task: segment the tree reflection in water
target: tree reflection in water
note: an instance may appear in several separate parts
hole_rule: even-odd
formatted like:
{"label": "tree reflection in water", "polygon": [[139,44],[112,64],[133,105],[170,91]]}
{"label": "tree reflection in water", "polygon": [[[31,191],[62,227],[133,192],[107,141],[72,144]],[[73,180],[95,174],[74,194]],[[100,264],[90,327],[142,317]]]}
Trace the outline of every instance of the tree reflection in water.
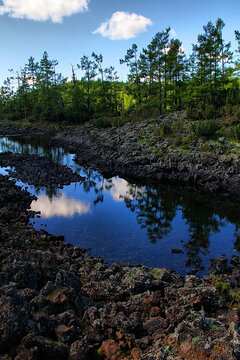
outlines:
{"label": "tree reflection in water", "polygon": [[136,213],[136,218],[138,222],[142,228],[146,228],[148,237],[152,243],[154,243],[161,239],[169,233],[172,229],[172,222],[176,214],[177,206],[176,200],[168,192],[168,194],[163,191],[161,192],[160,188],[154,188],[147,186],[143,188],[140,188],[136,185],[128,184],[129,188],[128,194],[132,196],[125,196],[124,199],[126,205],[131,211]]}
{"label": "tree reflection in water", "polygon": [[5,137],[1,139],[0,144],[0,152],[11,151],[14,153],[27,154],[37,154],[41,156],[46,156],[55,162],[61,162],[63,158],[67,153],[63,148],[55,147],[50,147],[48,143],[50,139],[45,135],[35,135],[33,136],[30,135],[26,136],[15,136]]}
{"label": "tree reflection in water", "polygon": [[114,186],[113,181],[112,179],[105,179],[103,176],[96,172],[90,169],[85,169],[81,168],[81,172],[84,178],[85,178],[82,184],[83,188],[86,193],[90,192],[93,188],[96,195],[96,199],[92,202],[96,205],[104,200],[104,191],[108,191]]}
{"label": "tree reflection in water", "polygon": [[182,215],[182,219],[186,222],[189,238],[183,240],[183,248],[185,251],[188,265],[197,269],[202,267],[202,258],[209,252],[210,240],[212,234],[219,233],[224,226],[229,222],[235,224],[235,231],[234,236],[236,240],[234,245],[236,250],[240,252],[240,233],[239,235],[240,221],[238,204],[228,201],[212,195],[200,193],[197,190],[184,187],[165,184],[153,187],[150,186],[140,187],[136,185],[128,184],[129,189],[124,199],[126,205],[131,211],[136,213],[136,219],[142,228],[146,228],[148,237],[152,243],[155,243],[168,235],[172,229],[172,223],[176,215],[178,209],[181,209]]}

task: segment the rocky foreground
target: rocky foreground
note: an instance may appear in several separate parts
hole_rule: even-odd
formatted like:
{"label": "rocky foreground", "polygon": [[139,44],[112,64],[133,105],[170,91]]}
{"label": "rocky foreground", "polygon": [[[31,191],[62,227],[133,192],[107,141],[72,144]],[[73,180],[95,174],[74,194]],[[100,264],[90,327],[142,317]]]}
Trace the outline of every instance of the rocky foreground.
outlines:
{"label": "rocky foreground", "polygon": [[[29,223],[29,218],[34,215],[28,209],[33,198],[26,190],[21,190],[8,177],[0,175],[0,344],[0,358],[4,360],[67,359],[77,360],[104,359],[112,360],[177,359],[214,359],[231,360],[240,358],[240,343],[238,301],[238,288],[240,284],[240,258],[232,256],[232,266],[228,265],[225,257],[212,261],[211,269],[212,275],[203,279],[193,276],[182,277],[168,269],[154,269],[139,265],[135,266],[117,263],[109,266],[99,257],[93,258],[85,250],[65,242],[63,236],[53,236],[42,230],[38,231],[34,230]],[[219,274],[223,274],[220,281]]]}
{"label": "rocky foreground", "polygon": [[[65,242],[63,236],[54,236],[42,230],[35,231],[28,220],[35,214],[28,210],[33,198],[27,191],[19,188],[6,176],[0,176],[0,358],[4,360],[59,360],[63,359],[86,360],[96,359],[119,360],[174,360],[232,360],[240,359],[239,305],[240,301],[240,258],[233,255],[230,266],[225,256],[211,262],[210,275],[202,279],[192,275],[182,277],[170,269],[153,269],[145,266],[117,263],[110,266],[99,257],[93,258],[85,250]],[[240,196],[240,174],[238,152],[234,152],[227,140],[223,138],[204,147],[204,141],[200,139],[187,145],[186,149],[174,148],[169,140],[155,136],[156,128],[161,125],[163,118],[153,122],[129,123],[118,129],[97,130],[90,123],[81,128],[52,129],[51,133],[58,132],[52,143],[63,146],[75,154],[81,164],[90,166],[112,176],[116,174],[126,177],[134,177],[141,180],[167,180],[194,184],[205,190]],[[44,170],[51,170],[52,164],[33,156],[6,153],[0,158],[2,166],[11,165],[15,167],[15,175],[35,185],[61,186],[70,181],[80,181],[64,168],[53,168],[51,173]],[[27,134],[46,131],[40,126],[17,129],[6,124],[1,129],[1,134]],[[58,173],[63,175],[61,181],[57,182],[56,177]],[[43,161],[42,172],[39,173],[39,161]],[[186,129],[185,138],[189,135]]]}

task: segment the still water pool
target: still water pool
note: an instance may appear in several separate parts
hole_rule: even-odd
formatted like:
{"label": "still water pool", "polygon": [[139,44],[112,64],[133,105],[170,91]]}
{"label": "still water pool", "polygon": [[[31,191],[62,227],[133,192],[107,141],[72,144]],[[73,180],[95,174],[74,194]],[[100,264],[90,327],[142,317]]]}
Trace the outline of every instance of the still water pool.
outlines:
{"label": "still water pool", "polygon": [[[170,184],[148,185],[142,186],[117,177],[106,179],[97,172],[83,168],[74,161],[74,155],[67,153],[63,148],[49,147],[46,136],[26,136],[24,137],[6,137],[0,138],[0,152],[10,151],[18,153],[31,153],[48,156],[53,160],[69,166],[86,178],[83,182],[72,184],[61,189],[54,188],[49,189],[43,188],[39,189],[20,182],[16,183],[27,188],[31,193],[36,195],[39,200],[32,202],[32,210],[41,211],[41,217],[32,220],[35,229],[44,229],[55,235],[64,235],[67,242],[86,248],[92,248],[90,253],[95,256],[100,256],[110,263],[118,261],[136,264],[140,263],[153,267],[169,267],[184,275],[193,268],[198,269],[198,274],[202,276],[207,273],[210,258],[219,256],[225,253],[229,258],[233,253],[240,256],[240,218],[239,205],[228,200],[224,200],[183,187]],[[171,253],[171,249],[181,249],[181,254]],[[5,170],[0,168],[0,172],[4,174]]]}

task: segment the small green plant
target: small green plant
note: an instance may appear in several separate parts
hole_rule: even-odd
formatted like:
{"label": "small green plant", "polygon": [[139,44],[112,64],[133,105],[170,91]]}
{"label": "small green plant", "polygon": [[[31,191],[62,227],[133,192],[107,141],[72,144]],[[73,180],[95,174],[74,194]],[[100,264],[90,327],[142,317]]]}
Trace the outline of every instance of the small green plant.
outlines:
{"label": "small green plant", "polygon": [[240,289],[238,288],[234,288],[236,289],[230,289],[229,293],[231,300],[231,306],[236,305],[240,310]]}
{"label": "small green plant", "polygon": [[213,118],[216,114],[216,110],[214,106],[210,104],[209,104],[205,106],[203,113],[203,115],[205,119],[209,119]]}
{"label": "small green plant", "polygon": [[201,111],[200,113],[200,109],[195,108],[191,106],[190,105],[187,109],[186,114],[188,119],[193,120],[197,120],[201,118],[202,116]]}
{"label": "small green plant", "polygon": [[140,139],[139,142],[139,143],[144,144],[148,144],[152,142],[153,141],[149,138],[142,138],[144,139]]}
{"label": "small green plant", "polygon": [[174,146],[179,147],[182,143],[182,136],[179,134],[178,133],[173,142],[173,144]]}
{"label": "small green plant", "polygon": [[216,288],[218,296],[224,297],[228,302],[228,305],[231,307],[237,307],[240,311],[240,289],[238,288],[232,288],[229,283],[223,281],[221,276],[219,277],[217,277],[213,276],[212,278],[213,286]]}
{"label": "small green plant", "polygon": [[175,133],[182,133],[184,129],[184,120],[183,120],[179,119],[181,120],[176,120],[174,121],[172,126],[174,134]]}
{"label": "small green plant", "polygon": [[233,126],[231,127],[231,131],[230,135],[234,140],[239,141],[240,141],[240,124],[239,124],[235,126]]}
{"label": "small green plant", "polygon": [[163,136],[169,135],[172,134],[172,129],[171,124],[170,124],[166,121],[164,122],[160,125],[160,130]]}
{"label": "small green plant", "polygon": [[230,294],[230,284],[222,281],[222,277],[221,276],[217,278],[216,277],[214,284],[215,288],[216,288],[218,295],[228,298],[229,298]]}
{"label": "small green plant", "polygon": [[184,149],[188,149],[191,144],[192,144],[192,137],[190,134],[186,136],[181,139],[181,148]]}
{"label": "small green plant", "polygon": [[220,126],[218,121],[214,119],[210,120],[205,120],[196,122],[191,124],[191,126],[192,130],[196,137],[205,137],[209,138],[214,136],[219,128]]}
{"label": "small green plant", "polygon": [[197,336],[195,337],[193,337],[192,340],[192,344],[195,345],[201,340],[201,338]]}
{"label": "small green plant", "polygon": [[99,118],[92,120],[93,125],[97,128],[105,128],[112,127],[111,119],[110,118],[100,117]]}
{"label": "small green plant", "polygon": [[152,269],[151,273],[154,279],[159,279],[159,270],[157,269]]}
{"label": "small green plant", "polygon": [[203,143],[201,146],[201,150],[206,152],[210,152],[211,151],[211,147],[209,143],[207,142]]}
{"label": "small green plant", "polygon": [[165,349],[167,352],[168,356],[174,355],[175,351],[173,347],[171,346],[173,345],[169,345],[165,347]]}
{"label": "small green plant", "polygon": [[156,127],[153,133],[153,135],[159,137],[161,139],[162,139],[172,134],[173,132],[173,130],[170,123],[166,121],[164,121],[157,127]]}
{"label": "small green plant", "polygon": [[210,322],[208,325],[209,327],[209,329],[215,330],[219,330],[220,328],[221,327],[215,324]]}

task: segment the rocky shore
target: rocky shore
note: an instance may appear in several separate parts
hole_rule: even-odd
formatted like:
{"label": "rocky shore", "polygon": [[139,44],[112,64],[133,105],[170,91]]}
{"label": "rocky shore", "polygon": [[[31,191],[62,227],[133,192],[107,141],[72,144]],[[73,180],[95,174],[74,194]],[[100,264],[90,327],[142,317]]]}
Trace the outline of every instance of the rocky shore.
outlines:
{"label": "rocky shore", "polygon": [[[102,172],[106,177],[116,175],[124,178],[135,179],[139,181],[164,181],[197,186],[201,190],[208,192],[215,192],[236,198],[240,198],[240,149],[233,146],[231,142],[222,137],[215,141],[207,141],[203,138],[195,139],[190,137],[190,125],[186,118],[185,113],[181,112],[150,121],[128,123],[119,128],[101,129],[96,129],[93,125],[89,124],[79,128],[60,131],[50,142],[54,145],[60,145],[76,155],[77,162],[84,166],[89,166]],[[164,124],[169,123],[174,128],[182,126],[181,130],[175,130],[175,135],[170,138],[166,136],[159,135]],[[181,145],[176,146],[180,141]]]}
{"label": "rocky shore", "polygon": [[[7,176],[0,176],[0,358],[4,360],[59,360],[63,359],[80,360],[104,359],[109,360],[221,360],[236,360],[240,358],[239,308],[240,304],[240,257],[232,256],[230,266],[225,256],[212,260],[209,275],[202,279],[192,275],[184,277],[169,269],[150,268],[142,265],[133,266],[127,263],[116,263],[110,266],[99,257],[91,257],[87,251],[65,242],[63,236],[54,236],[42,230],[36,232],[28,220],[35,215],[29,208],[34,197],[19,187]],[[168,140],[159,141],[149,129],[149,122],[126,124],[123,128],[98,131],[90,124],[81,128],[59,129],[52,143],[63,146],[77,155],[77,159],[81,164],[91,166],[110,176],[117,175],[145,180],[167,180],[194,184],[208,191],[223,192],[227,195],[239,196],[239,166],[237,158],[223,152],[222,148],[214,143],[209,151],[201,152],[201,142],[192,143],[187,151],[172,150]],[[49,160],[37,156],[5,154],[0,155],[0,166],[14,166],[17,177],[37,186],[44,184],[61,186],[70,181],[79,181],[74,173],[64,167],[55,168]],[[6,126],[0,133],[6,135],[10,129]],[[27,133],[35,133],[39,128],[29,129]],[[230,146],[223,138],[222,147]],[[44,171],[38,172],[40,163]],[[45,175],[49,174],[50,180],[46,180]],[[44,172],[53,167],[52,172]],[[59,172],[61,179],[57,180]]]}
{"label": "rocky shore", "polygon": [[64,185],[68,185],[72,182],[79,182],[83,180],[83,178],[71,169],[68,167],[52,161],[46,157],[41,156],[37,155],[23,154],[15,154],[11,152],[7,152],[3,153],[0,153],[0,167],[11,167],[12,169],[8,171],[9,175],[20,180],[21,181],[37,187],[63,187]]}
{"label": "rocky shore", "polygon": [[212,261],[211,275],[203,279],[193,276],[182,277],[168,269],[155,269],[140,265],[136,266],[118,263],[109,266],[99,257],[93,258],[85,250],[65,242],[63,236],[53,236],[42,230],[37,232],[29,225],[29,217],[34,215],[28,209],[33,199],[27,191],[19,188],[7,176],[0,176],[0,259],[0,357],[5,360],[62,359],[107,359],[111,360],[178,359],[239,359],[240,351],[239,317],[234,297],[230,304],[224,291],[220,292],[216,280],[221,273],[226,288],[236,291],[240,284],[240,259],[235,256],[231,257],[233,266],[229,266],[225,257]]}

